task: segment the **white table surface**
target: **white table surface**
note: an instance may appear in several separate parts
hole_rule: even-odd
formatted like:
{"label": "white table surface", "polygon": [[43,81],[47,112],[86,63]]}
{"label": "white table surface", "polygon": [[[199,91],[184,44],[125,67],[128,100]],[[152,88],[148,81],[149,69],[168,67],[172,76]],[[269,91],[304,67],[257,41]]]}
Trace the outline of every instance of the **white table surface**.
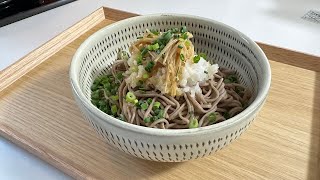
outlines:
{"label": "white table surface", "polygon": [[[320,0],[262,0],[258,1],[254,0],[188,0],[180,1],[164,0],[160,1],[144,0],[135,1],[121,0],[79,0],[74,2],[23,20],[4,27],[0,28],[0,70],[2,70],[19,59],[77,22],[101,6],[105,6],[141,14],[161,13],[165,12],[190,14],[209,18],[223,22],[243,32],[253,39],[253,40],[291,49],[314,55],[320,56],[320,24],[301,19],[302,16],[310,10],[320,11]],[[0,179],[70,179],[70,178],[46,163],[2,138],[0,136]]]}

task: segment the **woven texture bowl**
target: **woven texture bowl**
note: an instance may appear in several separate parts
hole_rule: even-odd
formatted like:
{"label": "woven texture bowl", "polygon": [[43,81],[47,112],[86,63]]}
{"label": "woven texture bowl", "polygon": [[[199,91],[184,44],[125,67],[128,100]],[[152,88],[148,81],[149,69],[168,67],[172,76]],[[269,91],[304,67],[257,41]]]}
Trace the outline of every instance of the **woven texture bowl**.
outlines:
{"label": "woven texture bowl", "polygon": [[[73,58],[70,69],[70,76],[73,93],[77,103],[86,119],[100,135],[104,138],[106,142],[125,152],[137,157],[153,161],[174,162],[185,161],[206,156],[221,149],[239,137],[248,127],[254,119],[260,109],[263,105],[270,87],[271,77],[270,67],[267,58],[259,47],[245,35],[230,27],[218,22],[198,17],[182,15],[174,15],[157,15],[141,16],[128,19],[115,23],[104,28],[94,34],[85,41],[78,49]],[[124,122],[107,115],[91,104],[91,100],[90,96],[91,92],[90,87],[94,79],[99,75],[106,74],[115,60],[119,47],[126,51],[131,43],[142,33],[147,29],[156,29],[162,31],[175,27],[180,27],[185,25],[188,29],[195,37],[191,39],[195,46],[196,51],[206,53],[208,57],[216,62],[222,67],[226,67],[235,70],[240,77],[241,83],[250,88],[253,93],[250,104],[244,111],[232,118],[220,123],[205,127],[192,129],[170,130],[156,129],[138,126]]]}

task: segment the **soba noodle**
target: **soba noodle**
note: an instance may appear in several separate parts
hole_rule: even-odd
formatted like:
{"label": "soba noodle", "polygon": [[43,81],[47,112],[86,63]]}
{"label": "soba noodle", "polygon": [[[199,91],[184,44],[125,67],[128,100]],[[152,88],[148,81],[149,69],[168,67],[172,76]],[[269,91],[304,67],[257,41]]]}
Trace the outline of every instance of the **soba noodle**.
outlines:
{"label": "soba noodle", "polygon": [[[178,129],[202,127],[221,122],[240,113],[247,105],[251,95],[249,90],[244,86],[240,84],[236,75],[235,71],[224,68],[220,68],[204,81],[196,82],[201,91],[192,91],[190,87],[182,87],[181,82],[184,77],[185,68],[188,68],[186,63],[198,63],[200,57],[194,53],[194,48],[191,42],[192,35],[183,28],[180,31],[175,28],[170,31],[170,38],[165,39],[168,33],[152,32],[148,31],[130,47],[131,58],[127,53],[120,51],[118,58],[112,65],[111,74],[103,77],[99,77],[93,84],[92,102],[101,110],[113,116],[129,123],[153,128],[168,129]],[[141,66],[146,70],[142,70],[145,74],[140,74]],[[114,85],[113,89],[110,90],[110,86]],[[162,71],[162,77],[158,76]]]}

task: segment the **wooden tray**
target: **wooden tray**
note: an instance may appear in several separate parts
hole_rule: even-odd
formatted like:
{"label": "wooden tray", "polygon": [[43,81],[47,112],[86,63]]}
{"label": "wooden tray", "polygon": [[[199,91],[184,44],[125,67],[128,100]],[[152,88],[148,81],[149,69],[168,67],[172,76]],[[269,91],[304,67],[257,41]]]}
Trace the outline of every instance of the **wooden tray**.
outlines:
{"label": "wooden tray", "polygon": [[121,152],[103,142],[83,118],[74,102],[69,83],[68,71],[71,58],[81,43],[93,33],[109,24],[135,15],[108,8],[101,8],[6,69],[0,73],[0,134],[15,143],[75,178],[80,179],[142,179],[266,179],[319,179],[320,125],[320,57],[308,55],[259,43],[269,58],[272,68],[272,84],[270,94],[266,103],[259,116],[250,128],[238,140],[219,152],[206,158],[183,163],[158,163],[139,159]]}

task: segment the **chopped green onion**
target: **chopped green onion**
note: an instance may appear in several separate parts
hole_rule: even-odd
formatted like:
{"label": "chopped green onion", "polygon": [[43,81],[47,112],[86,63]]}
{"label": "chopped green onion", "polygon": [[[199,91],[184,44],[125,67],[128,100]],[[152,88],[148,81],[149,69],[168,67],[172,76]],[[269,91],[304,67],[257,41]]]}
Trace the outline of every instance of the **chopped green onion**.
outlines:
{"label": "chopped green onion", "polygon": [[116,88],[112,88],[114,89],[111,89],[110,93],[113,95],[115,95],[116,94],[118,90]]}
{"label": "chopped green onion", "polygon": [[119,96],[118,95],[115,95],[111,96],[111,99],[114,101],[118,101],[119,100]]}
{"label": "chopped green onion", "polygon": [[159,50],[162,50],[165,46],[166,45],[160,44]]}
{"label": "chopped green onion", "polygon": [[194,63],[198,63],[200,61],[200,57],[201,56],[198,55],[194,56],[193,61]]}
{"label": "chopped green onion", "polygon": [[154,103],[153,108],[158,109],[159,109],[161,104],[160,105],[160,101],[159,103],[158,101]]}
{"label": "chopped green onion", "polygon": [[96,85],[100,84],[101,79],[102,78],[98,77],[94,80],[93,84],[98,84]]}
{"label": "chopped green onion", "polygon": [[103,87],[106,89],[110,90],[111,89],[111,85],[108,81],[107,83],[104,83]]}
{"label": "chopped green onion", "polygon": [[203,58],[203,59],[207,59],[207,55],[204,53],[199,53],[199,56]]}
{"label": "chopped green onion", "polygon": [[225,78],[225,82],[226,81],[229,83],[237,83],[238,81],[237,76],[234,74],[232,74],[228,76]]}
{"label": "chopped green onion", "polygon": [[152,102],[153,101],[152,98],[148,98],[147,101],[148,104],[150,105]]}
{"label": "chopped green onion", "polygon": [[152,45],[148,45],[147,48],[149,51],[152,51],[153,49]]}
{"label": "chopped green onion", "polygon": [[139,100],[138,103],[141,107],[141,103],[142,104],[146,101],[142,100]]}
{"label": "chopped green onion", "polygon": [[208,71],[204,71],[205,74],[208,74]]}
{"label": "chopped green onion", "polygon": [[187,46],[188,48],[191,44],[190,40],[189,40],[185,41],[186,48]]}
{"label": "chopped green onion", "polygon": [[157,116],[158,113],[159,115],[160,109],[155,109],[154,112]]}
{"label": "chopped green onion", "polygon": [[161,109],[158,113],[156,117],[159,119],[163,118],[164,114],[164,110]]}
{"label": "chopped green onion", "polygon": [[210,122],[215,123],[216,121],[216,114],[214,113],[210,113],[208,117],[208,119]]}
{"label": "chopped green onion", "polygon": [[182,49],[183,47],[183,46],[179,44],[178,47],[178,48]]}
{"label": "chopped green onion", "polygon": [[193,128],[197,128],[198,126],[198,119],[194,118],[192,118],[189,123],[189,127],[190,129]]}
{"label": "chopped green onion", "polygon": [[232,82],[228,79],[224,79],[224,83],[228,84]]}
{"label": "chopped green onion", "polygon": [[183,54],[181,52],[180,56],[180,60],[183,61],[185,60],[185,58]]}
{"label": "chopped green onion", "polygon": [[144,47],[140,50],[141,52],[141,56],[143,57],[147,54],[148,50],[146,47]]}
{"label": "chopped green onion", "polygon": [[145,123],[147,123],[151,122],[151,117],[147,117],[143,119]]}
{"label": "chopped green onion", "polygon": [[108,96],[109,96],[113,95],[111,93],[111,88],[109,89],[104,89],[104,93]]}
{"label": "chopped green onion", "polygon": [[146,74],[143,74],[142,78],[144,79],[148,79],[149,78],[149,74],[145,73]]}
{"label": "chopped green onion", "polygon": [[142,39],[144,37],[140,36],[138,37],[136,38],[138,39]]}
{"label": "chopped green onion", "polygon": [[151,71],[154,66],[154,62],[152,61],[151,61],[146,65],[145,69],[147,72],[151,72]]}
{"label": "chopped green onion", "polygon": [[153,122],[159,119],[157,116],[152,116],[151,118],[151,122]]}
{"label": "chopped green onion", "polygon": [[97,84],[92,84],[91,89],[92,91],[96,91],[99,87],[99,85]]}
{"label": "chopped green onion", "polygon": [[114,115],[117,113],[118,109],[116,105],[112,105],[111,108],[111,113]]}
{"label": "chopped green onion", "polygon": [[149,103],[144,102],[146,103],[143,103],[140,105],[142,110],[147,110],[149,105],[147,104]]}
{"label": "chopped green onion", "polygon": [[153,45],[153,50],[158,50],[160,47],[158,43],[157,43]]}
{"label": "chopped green onion", "polygon": [[186,26],[182,26],[180,30],[181,33],[186,33],[187,31],[187,27]]}
{"label": "chopped green onion", "polygon": [[188,37],[187,33],[186,32],[182,34],[181,37],[182,39],[186,40]]}
{"label": "chopped green onion", "polygon": [[135,93],[129,92],[127,92],[126,97],[126,101],[130,103],[135,103],[136,97],[134,94]]}
{"label": "chopped green onion", "polygon": [[93,105],[98,106],[99,104],[98,105],[99,101],[100,100],[92,99],[91,101]]}
{"label": "chopped green onion", "polygon": [[100,83],[104,84],[110,82],[110,79],[109,78],[104,76],[104,77],[101,78],[101,82]]}
{"label": "chopped green onion", "polygon": [[142,55],[140,53],[137,57],[137,63],[138,65],[142,65]]}
{"label": "chopped green onion", "polygon": [[117,73],[116,74],[116,78],[121,81],[122,81],[123,77],[124,77],[122,73],[123,72],[119,72]]}
{"label": "chopped green onion", "polygon": [[172,33],[178,33],[179,31],[179,29],[177,28],[173,28],[171,29]]}
{"label": "chopped green onion", "polygon": [[91,98],[94,99],[99,99],[100,95],[100,91],[98,90],[93,92],[92,91]]}
{"label": "chopped green onion", "polygon": [[229,119],[230,118],[230,114],[227,112],[226,111],[223,115],[225,119]]}
{"label": "chopped green onion", "polygon": [[133,103],[136,104],[138,103],[138,100],[136,98]]}
{"label": "chopped green onion", "polygon": [[159,35],[159,32],[155,30],[151,30],[149,31],[155,35]]}
{"label": "chopped green onion", "polygon": [[153,51],[154,51],[160,48],[159,44],[157,43],[156,43],[152,45],[148,45],[147,48],[148,50]]}
{"label": "chopped green onion", "polygon": [[180,38],[180,35],[178,34],[174,34],[173,36],[175,39]]}
{"label": "chopped green onion", "polygon": [[161,39],[164,43],[162,44],[167,44],[171,38],[172,36],[171,32],[170,31],[166,31],[168,32],[164,33]]}
{"label": "chopped green onion", "polygon": [[105,105],[107,104],[105,100],[99,100],[98,105],[101,107],[107,106]]}

